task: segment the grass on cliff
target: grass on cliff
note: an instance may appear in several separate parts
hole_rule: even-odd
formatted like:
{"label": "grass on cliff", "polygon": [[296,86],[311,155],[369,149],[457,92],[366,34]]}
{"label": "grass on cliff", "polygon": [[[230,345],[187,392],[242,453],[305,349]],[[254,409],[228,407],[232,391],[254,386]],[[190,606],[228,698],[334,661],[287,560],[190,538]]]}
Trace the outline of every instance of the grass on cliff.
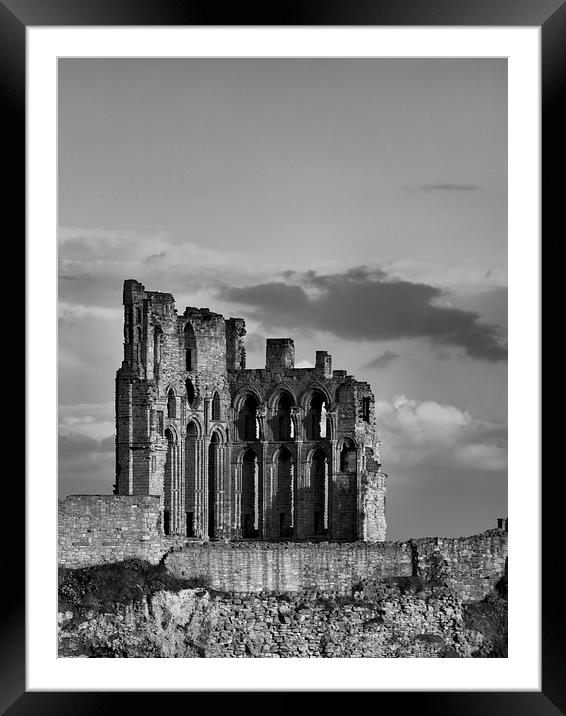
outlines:
{"label": "grass on cliff", "polygon": [[119,605],[140,603],[144,597],[150,597],[158,591],[166,590],[172,592],[177,592],[183,589],[206,587],[205,581],[199,578],[179,579],[169,574],[163,564],[153,565],[140,559],[132,559],[121,562],[77,569],[59,568],[58,579],[59,611],[82,609],[91,609],[111,613],[115,612]]}
{"label": "grass on cliff", "polygon": [[508,654],[508,593],[507,576],[505,575],[498,583],[493,591],[480,601],[463,604],[463,612],[464,622],[467,628],[476,630],[483,634],[489,640],[491,647],[486,650],[481,650],[473,655],[477,657],[498,658],[506,658]]}

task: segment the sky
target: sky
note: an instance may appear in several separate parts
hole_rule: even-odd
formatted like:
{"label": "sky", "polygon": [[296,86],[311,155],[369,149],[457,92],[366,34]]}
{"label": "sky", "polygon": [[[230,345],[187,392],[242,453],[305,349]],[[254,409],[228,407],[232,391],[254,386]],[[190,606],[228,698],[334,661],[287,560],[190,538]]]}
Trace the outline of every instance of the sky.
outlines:
{"label": "sky", "polygon": [[63,58],[58,66],[59,494],[111,493],[114,480],[114,377],[123,357],[121,288],[125,278],[139,279],[147,289],[174,293],[179,312],[191,305],[246,319],[247,367],[264,367],[266,337],[294,337],[297,367],[312,366],[317,349],[331,352],[334,366],[372,384],[384,472],[388,473],[387,539],[477,534],[507,514],[507,70],[505,59],[265,58],[241,59],[109,59]]}

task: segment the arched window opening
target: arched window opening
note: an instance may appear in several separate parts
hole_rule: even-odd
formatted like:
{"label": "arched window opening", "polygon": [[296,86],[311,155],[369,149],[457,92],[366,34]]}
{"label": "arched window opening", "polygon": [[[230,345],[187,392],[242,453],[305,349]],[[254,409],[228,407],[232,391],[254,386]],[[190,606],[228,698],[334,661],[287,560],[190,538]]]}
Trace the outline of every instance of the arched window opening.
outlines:
{"label": "arched window opening", "polygon": [[213,396],[212,403],[212,420],[217,421],[221,420],[221,406],[219,394],[216,391]]}
{"label": "arched window opening", "polygon": [[175,395],[172,389],[169,389],[167,396],[167,412],[168,418],[176,418],[176,400]]}
{"label": "arched window opening", "polygon": [[346,440],[343,445],[340,454],[340,472],[347,473],[356,473],[357,461],[357,456],[356,449],[352,441]]}
{"label": "arched window opening", "polygon": [[195,399],[195,389],[192,382],[189,377],[185,382],[186,394],[187,400],[189,407],[192,407]]}
{"label": "arched window opening", "polygon": [[163,528],[166,535],[171,534],[171,519],[172,501],[175,451],[174,438],[172,431],[168,429],[164,432],[167,440],[167,449],[164,468],[163,501]]}
{"label": "arched window opening", "polygon": [[220,440],[217,432],[213,432],[208,451],[208,534],[209,538],[215,538],[217,529],[216,507],[219,478],[220,454]]}
{"label": "arched window opening", "polygon": [[241,524],[242,534],[244,538],[256,538],[258,535],[259,521],[259,500],[258,496],[259,490],[258,467],[258,463],[256,455],[253,450],[248,449],[245,453],[242,459],[242,476],[241,499]]}
{"label": "arched window opening", "polygon": [[312,522],[314,535],[323,535],[327,532],[328,526],[328,465],[326,456],[322,450],[318,449],[312,456],[310,474],[311,480],[312,500],[313,518]]}
{"label": "arched window opening", "polygon": [[291,453],[287,448],[283,448],[279,453],[277,458],[276,473],[276,513],[278,521],[279,531],[279,537],[293,537],[294,533],[295,496],[294,473],[294,466]]}
{"label": "arched window opening", "polygon": [[153,362],[154,368],[154,378],[159,380],[161,357],[162,335],[162,331],[160,327],[156,327],[154,330]]}
{"label": "arched window opening", "polygon": [[327,432],[327,428],[326,424],[327,416],[326,399],[322,393],[317,391],[313,393],[305,418],[305,431],[307,440],[317,440],[322,438],[326,438]]}
{"label": "arched window opening", "polygon": [[294,436],[294,429],[291,416],[291,408],[293,404],[293,399],[289,393],[283,392],[278,399],[273,427],[274,439],[280,441],[291,440]]}
{"label": "arched window opening", "polygon": [[197,468],[197,448],[198,428],[193,420],[187,426],[185,442],[185,483],[186,505],[186,537],[196,537],[195,530],[196,494]]}
{"label": "arched window opening", "polygon": [[197,370],[197,364],[196,339],[194,329],[190,322],[187,322],[184,329],[184,338],[186,370],[191,371]]}
{"label": "arched window opening", "polygon": [[142,317],[141,307],[137,307],[136,310],[136,321],[137,323],[141,323]]}
{"label": "arched window opening", "polygon": [[259,438],[258,422],[256,413],[257,413],[258,402],[255,396],[250,394],[246,398],[239,412],[238,425],[239,436],[241,440],[255,440]]}
{"label": "arched window opening", "polygon": [[320,437],[325,439],[330,437],[329,421],[327,413],[326,403],[323,403],[321,410],[320,427]]}

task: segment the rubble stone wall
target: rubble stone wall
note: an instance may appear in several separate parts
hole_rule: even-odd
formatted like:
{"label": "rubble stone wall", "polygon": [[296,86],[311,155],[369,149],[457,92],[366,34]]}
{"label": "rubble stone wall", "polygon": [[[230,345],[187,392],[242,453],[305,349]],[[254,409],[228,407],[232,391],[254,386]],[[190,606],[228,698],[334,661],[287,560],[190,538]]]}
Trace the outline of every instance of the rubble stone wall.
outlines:
{"label": "rubble stone wall", "polygon": [[453,595],[428,595],[421,597],[399,594],[397,589],[384,590],[376,602],[360,599],[347,603],[306,595],[292,595],[285,601],[276,596],[251,594],[229,597],[219,596],[215,601],[217,616],[206,647],[206,657],[319,658],[371,657],[375,658],[456,656],[468,657],[483,644],[482,634],[466,629],[463,617],[461,602]]}
{"label": "rubble stone wall", "polygon": [[439,579],[448,585],[464,600],[480,599],[492,589],[506,572],[508,541],[508,532],[501,529],[495,529],[469,537],[445,538],[420,538],[412,541],[413,547],[415,573],[424,580]]}
{"label": "rubble stone wall", "polygon": [[461,600],[446,587],[429,589],[417,594],[401,592],[395,585],[367,584],[348,598],[311,592],[281,595],[212,593],[200,587],[178,591],[160,591],[135,606],[131,604],[117,605],[116,612],[60,611],[59,656],[121,657],[210,658],[329,658],[359,657],[390,658],[506,656],[505,636],[506,602],[500,601],[481,611],[483,621],[474,620]]}

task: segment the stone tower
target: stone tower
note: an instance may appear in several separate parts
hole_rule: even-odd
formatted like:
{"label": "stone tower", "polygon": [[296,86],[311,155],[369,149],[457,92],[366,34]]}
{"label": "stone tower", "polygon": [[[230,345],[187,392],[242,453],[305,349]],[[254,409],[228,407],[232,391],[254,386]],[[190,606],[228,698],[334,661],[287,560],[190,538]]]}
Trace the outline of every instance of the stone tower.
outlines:
{"label": "stone tower", "polygon": [[137,280],[124,281],[124,359],[116,379],[116,494],[160,495],[164,532],[202,539],[307,539],[384,541],[386,476],[381,471],[374,411],[374,397],[368,383],[357,381],[343,370],[332,370],[331,355],[317,350],[314,368],[295,368],[294,342],[289,338],[267,339],[265,369],[246,369],[244,319],[226,318],[205,308],[188,308],[178,316],[172,294],[148,291]]}

